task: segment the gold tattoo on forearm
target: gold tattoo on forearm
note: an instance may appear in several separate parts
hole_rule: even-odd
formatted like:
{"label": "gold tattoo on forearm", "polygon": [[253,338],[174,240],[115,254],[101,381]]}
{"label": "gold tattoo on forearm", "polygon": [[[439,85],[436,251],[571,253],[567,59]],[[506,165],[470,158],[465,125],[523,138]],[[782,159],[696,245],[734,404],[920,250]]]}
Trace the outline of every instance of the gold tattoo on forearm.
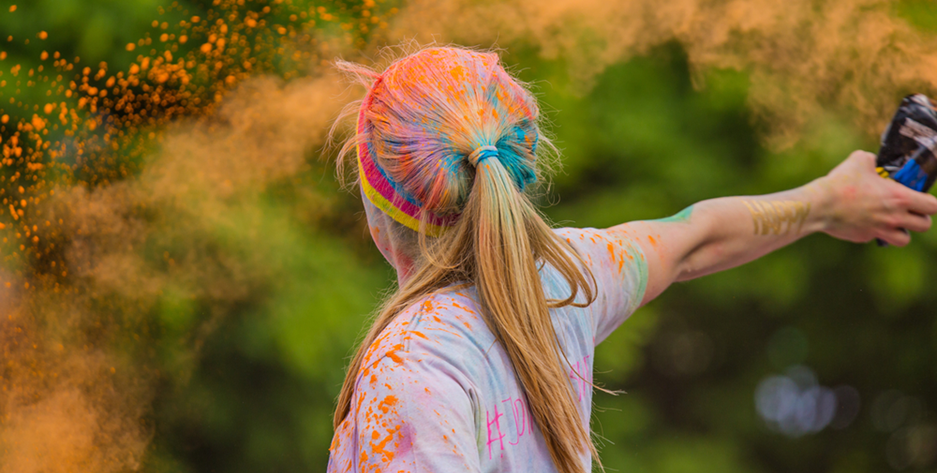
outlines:
{"label": "gold tattoo on forearm", "polygon": [[796,232],[800,232],[810,212],[811,204],[797,201],[768,201],[742,200],[752,215],[754,225],[754,233],[764,235],[772,234],[777,235],[786,234],[796,225]]}

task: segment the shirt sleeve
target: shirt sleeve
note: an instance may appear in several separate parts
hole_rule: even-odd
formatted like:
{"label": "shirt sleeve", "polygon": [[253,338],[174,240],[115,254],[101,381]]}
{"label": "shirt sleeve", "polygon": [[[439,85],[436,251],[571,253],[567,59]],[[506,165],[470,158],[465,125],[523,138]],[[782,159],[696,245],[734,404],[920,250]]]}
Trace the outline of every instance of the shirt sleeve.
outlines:
{"label": "shirt sleeve", "polygon": [[606,338],[617,328],[640,306],[647,285],[647,265],[643,251],[637,243],[633,242],[628,234],[614,229],[592,229],[563,228],[556,231],[559,235],[572,245],[594,277],[596,284],[596,299],[591,306],[595,346]]}
{"label": "shirt sleeve", "polygon": [[478,472],[480,468],[472,397],[459,380],[460,372],[446,361],[446,357],[433,356],[432,340],[422,339],[401,327],[399,343],[379,342],[371,356],[378,358],[376,362],[366,361],[358,381],[356,397],[352,404],[357,429],[355,460],[359,467],[354,471],[409,472]]}

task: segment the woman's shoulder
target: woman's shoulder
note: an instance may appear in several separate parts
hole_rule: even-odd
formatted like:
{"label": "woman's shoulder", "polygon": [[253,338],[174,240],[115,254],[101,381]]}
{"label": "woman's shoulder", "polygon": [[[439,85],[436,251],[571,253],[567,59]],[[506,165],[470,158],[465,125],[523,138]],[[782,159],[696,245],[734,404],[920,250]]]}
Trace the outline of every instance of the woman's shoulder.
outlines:
{"label": "woman's shoulder", "polygon": [[362,372],[369,366],[375,367],[384,362],[417,366],[427,360],[446,361],[452,364],[468,364],[471,359],[483,355],[495,340],[482,318],[476,302],[474,288],[468,287],[434,293],[419,298],[394,317],[369,347],[362,362]]}
{"label": "woman's shoulder", "polygon": [[641,247],[634,241],[629,233],[620,227],[614,227],[607,229],[563,227],[554,229],[555,234],[566,242],[591,266],[609,262],[620,273],[627,260],[634,261],[637,257],[643,264],[644,256]]}
{"label": "woman's shoulder", "polygon": [[474,286],[456,286],[433,293],[420,298],[399,314],[395,321],[422,340],[435,341],[444,341],[457,344],[491,336],[480,311]]}
{"label": "woman's shoulder", "polygon": [[554,233],[559,237],[576,248],[596,246],[606,246],[611,243],[620,243],[622,236],[617,234],[610,229],[599,229],[588,227],[584,228],[568,227],[553,228]]}
{"label": "woman's shoulder", "polygon": [[[555,230],[556,234],[567,242],[589,270],[596,285],[595,289],[596,301],[590,306],[594,315],[595,344],[600,342],[638,308],[643,297],[648,277],[645,255],[640,244],[633,237],[626,226],[618,226],[607,229],[583,228],[561,228]],[[653,236],[649,236],[649,244],[656,244]]]}

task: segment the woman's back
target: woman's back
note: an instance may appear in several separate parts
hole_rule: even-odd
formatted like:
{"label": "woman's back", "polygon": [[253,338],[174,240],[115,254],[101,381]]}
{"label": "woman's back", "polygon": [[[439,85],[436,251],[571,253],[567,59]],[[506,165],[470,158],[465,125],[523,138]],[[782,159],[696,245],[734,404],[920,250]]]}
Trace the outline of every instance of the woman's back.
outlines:
{"label": "woman's back", "polygon": [[[360,471],[494,471],[505,472],[556,471],[545,440],[532,416],[510,358],[482,318],[474,285],[446,290],[422,298],[396,316],[368,348],[359,369],[351,411],[338,428],[331,446],[329,472]],[[594,347],[631,314],[641,300],[646,282],[646,266],[640,248],[627,241],[627,235],[606,231],[565,228],[555,232],[569,242],[595,276],[597,301],[587,307],[567,306],[549,310],[562,351],[568,360],[569,381],[584,427],[588,430],[592,398],[592,368]],[[571,292],[567,282],[555,269],[547,265],[539,272],[547,298],[563,299]],[[588,466],[592,458],[583,451],[582,462]]]}

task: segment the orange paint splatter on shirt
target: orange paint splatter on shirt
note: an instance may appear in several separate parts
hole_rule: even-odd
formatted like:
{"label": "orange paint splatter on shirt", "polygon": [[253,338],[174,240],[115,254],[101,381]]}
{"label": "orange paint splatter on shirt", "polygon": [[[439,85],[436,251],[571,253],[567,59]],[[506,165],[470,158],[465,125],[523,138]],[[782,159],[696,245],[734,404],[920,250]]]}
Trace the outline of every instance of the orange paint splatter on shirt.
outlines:
{"label": "orange paint splatter on shirt", "polygon": [[461,305],[454,301],[452,303],[453,306],[462,310],[468,313],[474,314],[475,312],[467,307]]}
{"label": "orange paint splatter on shirt", "polygon": [[[402,364],[403,360],[396,352],[404,349],[403,344],[397,344],[392,346],[390,350],[386,353],[386,356],[393,360],[396,364]],[[375,362],[375,365],[379,362]]]}
{"label": "orange paint splatter on shirt", "polygon": [[398,398],[393,395],[387,395],[381,402],[378,407],[386,414],[389,410],[390,407],[395,406],[398,402]]}
{"label": "orange paint splatter on shirt", "polygon": [[396,427],[387,430],[388,435],[381,440],[381,442],[376,445],[371,441],[370,445],[374,454],[381,454],[383,462],[388,462],[392,461],[395,455],[394,451],[385,450],[385,446],[393,439],[394,435],[400,430],[401,426],[397,425]]}

